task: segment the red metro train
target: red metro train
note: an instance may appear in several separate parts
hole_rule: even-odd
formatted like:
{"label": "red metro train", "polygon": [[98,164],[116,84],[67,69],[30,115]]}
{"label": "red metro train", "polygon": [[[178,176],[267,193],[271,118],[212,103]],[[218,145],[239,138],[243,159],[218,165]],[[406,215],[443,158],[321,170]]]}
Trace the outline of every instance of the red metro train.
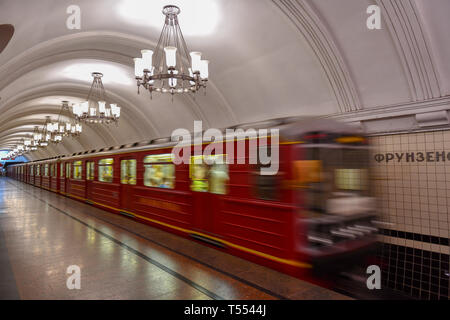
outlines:
{"label": "red metro train", "polygon": [[[261,164],[254,164],[217,161],[227,155],[227,148],[220,154],[214,154],[207,165],[204,161],[175,165],[172,160],[172,150],[176,143],[169,138],[155,140],[150,143],[88,152],[7,167],[10,177],[93,205],[163,229],[258,263],[301,278],[309,278],[313,271],[329,268],[336,269],[354,257],[366,257],[365,253],[375,245],[377,230],[373,224],[377,209],[371,190],[369,175],[369,147],[366,138],[357,130],[341,123],[322,119],[307,119],[279,125],[279,169],[276,175],[261,175]],[[251,137],[242,138],[248,150]],[[216,141],[202,144],[203,149],[212,144],[225,142]]]}

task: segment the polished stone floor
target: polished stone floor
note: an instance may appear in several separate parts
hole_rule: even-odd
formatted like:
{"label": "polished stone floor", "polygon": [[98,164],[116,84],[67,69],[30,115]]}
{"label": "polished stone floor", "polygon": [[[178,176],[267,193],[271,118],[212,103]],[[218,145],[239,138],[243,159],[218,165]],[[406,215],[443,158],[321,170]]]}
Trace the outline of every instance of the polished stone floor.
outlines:
{"label": "polished stone floor", "polygon": [[[91,206],[17,181],[2,177],[0,181],[0,299],[349,299],[345,296],[188,240]],[[78,266],[81,272],[80,281],[81,289],[69,290],[66,283],[71,274],[66,273],[69,266]]]}

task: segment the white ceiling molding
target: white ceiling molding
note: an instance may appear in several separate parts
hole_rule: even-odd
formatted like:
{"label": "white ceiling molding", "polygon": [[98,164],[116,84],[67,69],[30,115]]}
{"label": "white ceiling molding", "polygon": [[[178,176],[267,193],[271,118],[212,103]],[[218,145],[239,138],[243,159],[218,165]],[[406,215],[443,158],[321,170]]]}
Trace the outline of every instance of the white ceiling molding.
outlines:
{"label": "white ceiling molding", "polygon": [[387,25],[403,65],[410,89],[413,101],[418,101],[442,97],[438,78],[432,57],[429,50],[430,46],[425,32],[422,26],[414,1],[410,0],[375,0],[382,10],[382,15]]}
{"label": "white ceiling molding", "polygon": [[424,111],[431,112],[436,112],[450,109],[450,97],[445,97],[441,98],[433,99],[422,101],[405,103],[385,106],[375,107],[370,109],[357,111],[356,112],[348,113],[344,115],[340,114],[331,115],[326,117],[348,122],[357,121],[365,121],[377,119],[384,119],[403,116],[413,116],[419,113],[423,113]]}
{"label": "white ceiling molding", "polygon": [[310,2],[306,0],[272,0],[275,5],[284,13],[300,32],[309,45],[322,67],[328,80],[341,112],[348,112],[362,109],[361,103],[357,91],[356,87],[344,60],[331,34],[323,23]]}
{"label": "white ceiling molding", "polygon": [[375,135],[398,134],[402,133],[421,132],[440,130],[450,130],[450,117],[449,113],[450,107],[450,97],[434,99],[424,101],[393,105],[380,107],[369,110],[364,110],[343,115],[342,114],[327,116],[327,118],[333,118],[347,123],[351,125],[361,125],[365,133],[371,136]]}
{"label": "white ceiling molding", "polygon": [[446,110],[442,110],[444,111],[431,112],[416,114],[416,120],[419,127],[428,127],[441,126],[448,125],[449,123],[448,111]]}

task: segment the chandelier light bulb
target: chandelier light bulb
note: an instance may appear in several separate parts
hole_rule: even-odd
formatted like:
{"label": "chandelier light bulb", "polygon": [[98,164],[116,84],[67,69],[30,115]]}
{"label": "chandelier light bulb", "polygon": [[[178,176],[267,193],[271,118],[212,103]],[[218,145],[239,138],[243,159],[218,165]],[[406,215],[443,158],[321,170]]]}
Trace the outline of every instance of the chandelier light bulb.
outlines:
{"label": "chandelier light bulb", "polygon": [[141,50],[142,58],[142,68],[150,71],[152,69],[153,61],[152,62],[153,56],[153,52],[152,50],[144,49],[145,50]]}
{"label": "chandelier light bulb", "polygon": [[134,58],[135,68],[135,77],[137,77],[142,78],[144,74],[144,62],[142,58]]}
{"label": "chandelier light bulb", "polygon": [[110,105],[111,109],[111,112],[114,117],[118,118],[120,117],[121,109],[117,104],[112,104]]}
{"label": "chandelier light bulb", "polygon": [[200,76],[202,80],[207,80],[209,77],[209,61],[207,60],[201,60],[200,63]]}
{"label": "chandelier light bulb", "polygon": [[99,113],[104,115],[106,112],[106,102],[104,101],[98,101],[99,109]]}
{"label": "chandelier light bulb", "polygon": [[177,48],[168,46],[169,47],[165,47],[164,49],[166,56],[166,64],[168,68],[175,68],[176,66],[176,56]]}
{"label": "chandelier light bulb", "polygon": [[198,72],[200,72],[201,64],[201,59],[202,53],[200,52],[192,52],[190,53],[191,59],[191,68],[193,72],[193,73]]}
{"label": "chandelier light bulb", "polygon": [[88,101],[84,101],[83,103],[82,101],[81,108],[82,114],[88,114],[89,110],[89,103]]}

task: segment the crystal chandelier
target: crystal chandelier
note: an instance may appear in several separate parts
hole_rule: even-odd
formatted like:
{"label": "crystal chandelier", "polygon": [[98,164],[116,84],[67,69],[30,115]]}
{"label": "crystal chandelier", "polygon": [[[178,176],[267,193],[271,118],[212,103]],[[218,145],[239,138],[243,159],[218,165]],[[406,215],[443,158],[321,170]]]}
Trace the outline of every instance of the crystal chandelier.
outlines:
{"label": "crystal chandelier", "polygon": [[89,123],[97,123],[108,124],[113,122],[117,123],[120,117],[121,108],[114,103],[108,104],[104,87],[102,81],[103,74],[98,72],[92,73],[93,81],[86,101],[79,103],[73,105],[73,112],[76,117],[77,121],[83,121]]}
{"label": "crystal chandelier", "polygon": [[[56,144],[61,142],[64,132],[65,126],[64,124],[58,128],[58,126],[57,126],[55,131],[51,131],[54,129],[54,125],[51,120],[49,115],[48,117],[47,115],[45,124],[43,130],[43,136],[45,137],[45,141],[54,143]],[[59,125],[58,121],[55,125]],[[61,131],[57,130],[61,128]]]}
{"label": "crystal chandelier", "polygon": [[37,146],[34,141],[32,136],[23,140],[23,143],[27,151],[35,151],[37,150]]}
{"label": "crystal chandelier", "polygon": [[165,21],[155,52],[147,49],[141,51],[142,57],[134,59],[135,67],[135,76],[137,81],[138,91],[141,85],[152,94],[153,91],[170,94],[196,92],[202,88],[206,88],[206,84],[209,76],[209,61],[205,60],[201,60],[201,52],[189,52],[178,22],[178,14],[180,14],[180,9],[173,5],[168,5],[163,8],[162,13],[166,16]]}
{"label": "crystal chandelier", "polygon": [[44,129],[40,130],[38,126],[35,126],[33,134],[33,138],[35,146],[40,147],[40,148],[47,147],[49,143],[50,137],[45,131],[44,133]]}
{"label": "crystal chandelier", "polygon": [[[69,102],[67,101],[62,101],[62,106],[57,121],[52,123],[46,123],[46,130],[54,135],[55,138],[58,137],[57,139],[60,140],[59,136],[72,136],[72,137],[80,135],[82,131],[82,126],[78,122],[73,119],[70,113]],[[62,116],[66,116],[66,119],[70,120],[64,120]]]}

